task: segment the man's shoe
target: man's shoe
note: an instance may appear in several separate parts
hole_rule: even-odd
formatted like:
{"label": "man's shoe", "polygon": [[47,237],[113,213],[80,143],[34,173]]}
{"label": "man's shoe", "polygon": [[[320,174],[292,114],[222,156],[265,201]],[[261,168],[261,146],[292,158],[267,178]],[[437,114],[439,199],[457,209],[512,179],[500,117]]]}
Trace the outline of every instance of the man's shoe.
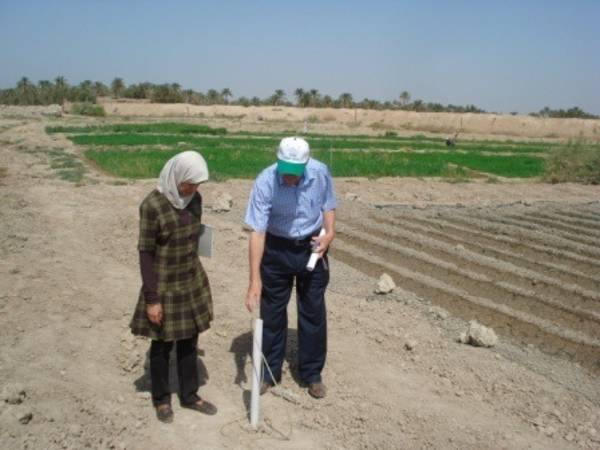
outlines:
{"label": "man's shoe", "polygon": [[264,395],[272,386],[270,383],[266,382],[262,382],[260,386],[260,390],[259,391],[260,395]]}
{"label": "man's shoe", "polygon": [[326,394],[326,386],[321,382],[317,382],[315,383],[310,383],[308,389],[308,393],[313,397],[317,399],[320,399],[325,398]]}
{"label": "man's shoe", "polygon": [[205,400],[200,400],[197,402],[188,404],[184,404],[180,405],[184,408],[189,409],[208,415],[215,415],[218,410],[216,406],[209,402]]}
{"label": "man's shoe", "polygon": [[158,420],[164,423],[172,423],[174,415],[170,404],[163,404],[161,405],[156,406],[156,415]]}

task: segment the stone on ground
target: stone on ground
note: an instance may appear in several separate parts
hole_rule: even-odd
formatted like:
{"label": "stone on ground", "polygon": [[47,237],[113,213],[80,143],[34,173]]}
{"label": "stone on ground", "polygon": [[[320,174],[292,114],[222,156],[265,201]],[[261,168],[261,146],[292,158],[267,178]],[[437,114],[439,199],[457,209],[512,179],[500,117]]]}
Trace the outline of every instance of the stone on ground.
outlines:
{"label": "stone on ground", "polygon": [[228,212],[231,210],[233,203],[233,199],[231,195],[227,193],[221,193],[216,199],[213,205],[213,211],[218,212]]}
{"label": "stone on ground", "polygon": [[492,347],[497,343],[498,339],[493,329],[480,324],[476,321],[469,321],[469,327],[466,333],[460,333],[459,342],[466,343],[479,347]]}
{"label": "stone on ground", "polygon": [[392,292],[396,286],[392,278],[387,273],[383,273],[380,278],[374,293],[379,294],[386,294]]}
{"label": "stone on ground", "polygon": [[22,402],[25,398],[26,394],[25,389],[23,385],[19,383],[11,383],[4,386],[2,390],[2,399],[6,402],[10,404],[18,404]]}

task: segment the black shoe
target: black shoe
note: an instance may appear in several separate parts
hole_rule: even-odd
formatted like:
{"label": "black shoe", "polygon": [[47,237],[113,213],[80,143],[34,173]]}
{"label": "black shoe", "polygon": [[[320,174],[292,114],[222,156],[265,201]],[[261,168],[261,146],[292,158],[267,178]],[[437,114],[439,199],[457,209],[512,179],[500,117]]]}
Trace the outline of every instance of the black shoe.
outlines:
{"label": "black shoe", "polygon": [[218,410],[216,406],[209,402],[205,400],[199,400],[198,402],[187,404],[180,405],[184,408],[189,409],[208,415],[215,415]]}
{"label": "black shoe", "polygon": [[172,423],[173,421],[174,416],[173,411],[170,404],[163,404],[161,405],[156,406],[156,415],[158,420],[164,423]]}
{"label": "black shoe", "polygon": [[264,395],[272,386],[270,383],[266,382],[262,382],[260,386],[260,390],[259,391],[260,395]]}
{"label": "black shoe", "polygon": [[312,397],[317,399],[321,399],[326,397],[326,386],[321,382],[318,382],[314,383],[310,383],[308,388],[308,392]]}

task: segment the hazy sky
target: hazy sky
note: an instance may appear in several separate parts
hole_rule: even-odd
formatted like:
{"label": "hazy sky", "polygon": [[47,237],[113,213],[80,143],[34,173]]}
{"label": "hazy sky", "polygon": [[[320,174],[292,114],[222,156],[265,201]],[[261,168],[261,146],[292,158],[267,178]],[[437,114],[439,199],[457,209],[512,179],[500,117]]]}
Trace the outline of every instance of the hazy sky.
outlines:
{"label": "hazy sky", "polygon": [[0,0],[0,88],[12,87],[24,75],[34,82],[63,75],[74,85],[87,78],[108,83],[118,75],[128,84],[136,82],[179,82],[183,87],[198,90],[230,88],[235,96],[266,96],[281,87],[292,100],[295,87],[314,88],[336,97],[342,92],[352,92],[356,101],[367,97],[382,100],[395,100],[403,89],[410,92],[413,99],[458,104],[473,104],[493,112],[534,112],[545,106],[560,108],[575,106],[600,115],[600,0],[519,0],[311,1],[296,2],[257,0],[189,1],[132,1]]}

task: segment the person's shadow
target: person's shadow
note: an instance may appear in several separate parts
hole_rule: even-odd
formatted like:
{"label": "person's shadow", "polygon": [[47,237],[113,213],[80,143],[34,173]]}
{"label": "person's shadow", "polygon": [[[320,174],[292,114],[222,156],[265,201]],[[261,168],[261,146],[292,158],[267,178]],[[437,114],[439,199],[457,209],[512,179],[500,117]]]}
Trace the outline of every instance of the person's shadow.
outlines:
{"label": "person's shadow", "polygon": [[[234,358],[236,367],[236,375],[233,383],[241,387],[243,383],[250,384],[251,382],[250,375],[251,377],[252,367],[251,362],[253,345],[252,340],[252,332],[247,332],[235,338],[231,342],[230,352],[234,354]],[[290,373],[293,379],[297,384],[302,385],[299,375],[297,358],[298,346],[298,339],[297,330],[288,328],[285,358]],[[250,413],[251,389],[245,389],[242,393],[242,400],[249,416]],[[262,366],[264,368],[264,359]]]}
{"label": "person's shadow", "polygon": [[[133,382],[136,392],[151,392],[151,386],[150,363],[149,354],[150,350],[148,349],[145,355],[144,362],[144,373]],[[173,345],[169,358],[169,386],[171,394],[178,393],[179,391],[179,387],[177,369],[177,364],[176,345]],[[199,386],[205,385],[209,377],[206,367],[200,358],[200,356],[204,356],[204,350],[198,349],[197,369],[198,369]]]}

